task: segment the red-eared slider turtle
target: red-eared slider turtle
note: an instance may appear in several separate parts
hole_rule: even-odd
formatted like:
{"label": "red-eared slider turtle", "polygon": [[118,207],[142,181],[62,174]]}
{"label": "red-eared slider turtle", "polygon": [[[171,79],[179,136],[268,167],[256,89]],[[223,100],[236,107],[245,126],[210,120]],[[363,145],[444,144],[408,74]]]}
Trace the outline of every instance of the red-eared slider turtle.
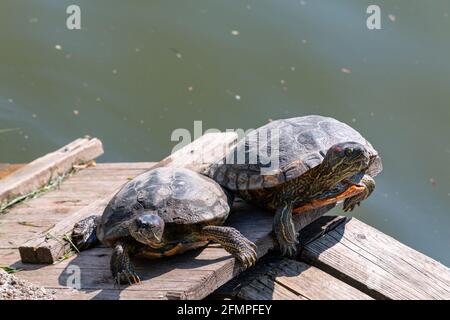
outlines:
{"label": "red-eared slider turtle", "polygon": [[[304,207],[312,208],[345,198],[343,207],[344,211],[351,211],[372,193],[375,187],[374,176],[382,170],[381,160],[377,152],[367,140],[351,127],[332,118],[314,115],[274,121],[248,133],[224,159],[212,166],[206,174],[245,200],[275,212],[274,229],[282,254],[294,255],[296,251],[297,236],[292,219],[292,213]],[[360,193],[348,192],[359,186]]]}
{"label": "red-eared slider turtle", "polygon": [[161,167],[142,174],[128,182],[113,198],[108,204],[101,217],[92,216],[77,223],[72,233],[72,238],[76,246],[84,249],[95,244],[97,240],[114,249],[111,259],[111,270],[116,283],[123,281],[136,282],[140,281],[130,261],[130,255],[139,255],[147,257],[157,257],[168,256],[204,246],[211,240],[218,243],[247,267],[252,266],[256,260],[256,246],[237,230],[231,227],[222,226],[229,214],[232,198],[215,181],[188,169],[168,167]]}

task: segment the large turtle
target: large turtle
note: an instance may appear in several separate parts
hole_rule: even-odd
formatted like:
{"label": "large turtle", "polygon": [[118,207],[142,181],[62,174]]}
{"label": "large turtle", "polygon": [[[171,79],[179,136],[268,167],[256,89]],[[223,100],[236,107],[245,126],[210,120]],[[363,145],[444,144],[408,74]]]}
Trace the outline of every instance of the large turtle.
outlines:
{"label": "large turtle", "polygon": [[226,157],[212,166],[206,174],[245,200],[275,212],[274,223],[274,231],[283,254],[292,256],[296,253],[297,236],[292,219],[292,214],[304,208],[312,209],[339,200],[344,200],[343,211],[351,211],[372,193],[375,187],[374,177],[382,170],[381,160],[377,152],[367,140],[351,127],[332,118],[314,115],[274,121],[248,133]]}
{"label": "large turtle", "polygon": [[92,216],[78,222],[73,229],[72,238],[76,246],[83,249],[93,246],[100,240],[103,244],[114,248],[110,264],[112,273],[116,283],[123,281],[136,282],[140,281],[130,261],[130,255],[139,255],[152,258],[157,257],[168,256],[204,246],[211,240],[218,243],[248,268],[256,262],[256,246],[236,229],[222,225],[228,217],[233,196],[227,195],[215,181],[188,169],[169,167],[161,167],[149,171],[131,180],[113,197],[100,217]]}

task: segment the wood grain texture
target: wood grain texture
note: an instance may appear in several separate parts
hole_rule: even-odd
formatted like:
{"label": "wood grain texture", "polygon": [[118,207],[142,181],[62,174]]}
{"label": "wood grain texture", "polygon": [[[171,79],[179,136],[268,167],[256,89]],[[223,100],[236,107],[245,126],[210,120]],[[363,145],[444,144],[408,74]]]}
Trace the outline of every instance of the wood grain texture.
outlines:
{"label": "wood grain texture", "polygon": [[[344,222],[337,225],[331,230],[321,235],[304,245],[301,256],[302,261],[315,266],[373,297],[379,299],[450,299],[450,269],[440,263],[405,245],[372,227],[354,218],[346,218]],[[318,225],[321,223],[320,219],[314,224]]]}
{"label": "wood grain texture", "polygon": [[0,163],[0,179],[2,179],[24,166],[24,164],[12,164]]}
{"label": "wood grain texture", "polygon": [[74,165],[89,161],[104,153],[101,141],[95,138],[91,139],[82,138],[74,141],[58,150],[48,154],[33,161],[8,175],[0,180],[0,204],[5,203],[17,197],[31,192],[47,184],[52,179],[65,174],[71,170]]}
{"label": "wood grain texture", "polygon": [[[70,233],[75,223],[91,215],[101,215],[103,211],[111,199],[120,189],[126,181],[121,181],[115,184],[115,189],[111,191],[111,182],[106,180],[102,183],[96,183],[95,188],[100,189],[105,192],[99,197],[98,193],[92,194],[92,185],[88,184],[78,184],[68,185],[69,190],[67,192],[71,194],[76,192],[81,199],[91,195],[93,202],[87,206],[80,209],[71,215],[60,221],[51,229],[28,241],[19,248],[21,256],[23,262],[32,263],[52,263],[56,261],[70,250],[70,244],[64,240]],[[237,141],[237,134],[231,132],[227,133],[213,133],[207,134],[178,150],[155,165],[154,168],[162,166],[169,166],[186,167],[198,172],[202,171],[210,164],[223,158],[225,154]],[[53,195],[62,198],[66,197],[54,191]]]}
{"label": "wood grain texture", "polygon": [[237,298],[248,300],[267,300],[284,299],[307,300],[367,300],[372,298],[367,295],[319,269],[302,262],[282,258],[266,265],[267,271],[239,289],[236,294]]}

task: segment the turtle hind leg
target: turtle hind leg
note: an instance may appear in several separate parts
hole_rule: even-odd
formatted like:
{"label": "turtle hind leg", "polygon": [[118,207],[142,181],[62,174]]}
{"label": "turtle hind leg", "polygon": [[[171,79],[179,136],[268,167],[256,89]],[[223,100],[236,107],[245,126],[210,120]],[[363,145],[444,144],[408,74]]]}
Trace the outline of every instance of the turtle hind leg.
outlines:
{"label": "turtle hind leg", "polygon": [[130,254],[131,250],[129,245],[124,242],[120,241],[116,243],[113,251],[110,262],[110,267],[114,281],[115,285],[119,286],[123,282],[128,282],[130,285],[136,283],[140,283],[140,279],[138,275],[135,271],[130,259]]}
{"label": "turtle hind leg", "polygon": [[84,250],[93,247],[99,243],[96,233],[97,221],[97,216],[92,215],[76,223],[74,226],[71,236],[72,241],[76,248],[80,250]]}
{"label": "turtle hind leg", "polygon": [[293,257],[296,255],[298,242],[298,233],[296,232],[292,217],[292,204],[285,204],[284,206],[277,208],[275,216],[274,221],[273,229],[279,244],[280,250],[283,256]]}
{"label": "turtle hind leg", "polygon": [[256,245],[248,239],[241,234],[237,229],[231,227],[219,226],[207,226],[202,229],[201,233],[201,237],[207,240],[219,243],[225,250],[231,254],[243,264],[245,268],[249,268],[255,264],[257,259]]}
{"label": "turtle hind leg", "polygon": [[362,177],[360,182],[358,184],[366,188],[365,189],[364,191],[354,196],[347,198],[344,200],[343,209],[345,212],[352,211],[355,207],[357,205],[359,206],[361,202],[369,197],[374,190],[375,188],[375,180],[370,176],[366,174]]}

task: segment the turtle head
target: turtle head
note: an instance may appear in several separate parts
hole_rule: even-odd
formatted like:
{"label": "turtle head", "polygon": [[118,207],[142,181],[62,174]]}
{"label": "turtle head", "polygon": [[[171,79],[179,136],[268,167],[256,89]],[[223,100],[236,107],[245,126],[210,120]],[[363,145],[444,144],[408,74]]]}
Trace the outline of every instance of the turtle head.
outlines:
{"label": "turtle head", "polygon": [[164,230],[165,225],[163,219],[156,214],[152,213],[144,213],[140,215],[137,215],[131,222],[129,226],[129,230],[132,237],[141,243],[145,244],[151,247],[160,247]]}
{"label": "turtle head", "polygon": [[336,144],[330,147],[325,156],[324,161],[325,166],[329,175],[338,181],[354,176],[356,174],[363,172],[368,168],[370,160],[370,155],[366,148],[362,144],[355,142],[345,142]]}

